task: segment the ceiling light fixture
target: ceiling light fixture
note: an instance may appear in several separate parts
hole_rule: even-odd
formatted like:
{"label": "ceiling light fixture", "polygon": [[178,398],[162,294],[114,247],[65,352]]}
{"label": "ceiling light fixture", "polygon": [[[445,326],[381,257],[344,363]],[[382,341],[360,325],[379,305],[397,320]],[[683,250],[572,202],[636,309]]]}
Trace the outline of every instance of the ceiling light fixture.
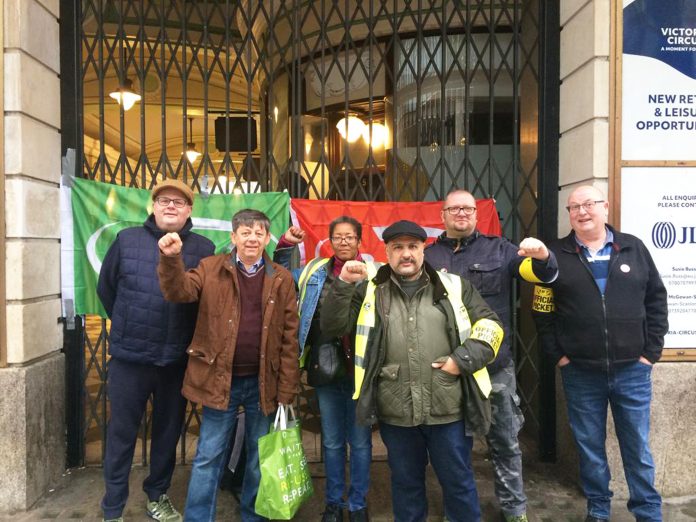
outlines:
{"label": "ceiling light fixture", "polygon": [[[363,134],[363,138],[366,143],[372,146],[373,149],[383,148],[387,142],[388,136],[388,131],[386,126],[380,123],[373,122],[372,124],[365,124]],[[371,132],[369,131],[371,126]]]}
{"label": "ceiling light fixture", "polygon": [[140,95],[133,91],[132,81],[127,78],[124,81],[122,86],[117,90],[109,93],[109,96],[122,106],[124,111],[131,109],[134,103],[141,100],[141,95]]}
{"label": "ceiling light fixture", "polygon": [[350,143],[357,141],[363,135],[365,127],[365,123],[359,118],[353,115],[348,115],[348,116],[340,119],[336,126],[340,135],[347,141]]}
{"label": "ceiling light fixture", "polygon": [[[192,141],[188,141],[185,153],[188,160],[192,165],[202,154],[196,150],[196,144]],[[192,124],[193,118],[189,118],[189,139],[193,140],[193,135]]]}

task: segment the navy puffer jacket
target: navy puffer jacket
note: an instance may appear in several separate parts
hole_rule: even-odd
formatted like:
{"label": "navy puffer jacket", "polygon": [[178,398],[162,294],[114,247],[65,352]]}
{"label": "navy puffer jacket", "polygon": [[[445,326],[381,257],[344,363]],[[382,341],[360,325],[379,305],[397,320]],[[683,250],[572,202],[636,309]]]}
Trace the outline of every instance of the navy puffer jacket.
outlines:
{"label": "navy puffer jacket", "polygon": [[[197,314],[197,303],[180,304],[165,301],[160,290],[157,269],[159,258],[158,240],[165,234],[155,224],[154,215],[150,215],[142,227],[129,228],[121,231],[107,253],[100,272],[97,293],[111,320],[110,343],[110,355],[118,359],[137,363],[159,365],[184,364],[186,360],[186,350],[192,338]],[[214,244],[206,238],[191,231],[192,223],[189,218],[179,234],[183,241],[182,256],[187,269],[196,267],[201,259],[214,254]]]}

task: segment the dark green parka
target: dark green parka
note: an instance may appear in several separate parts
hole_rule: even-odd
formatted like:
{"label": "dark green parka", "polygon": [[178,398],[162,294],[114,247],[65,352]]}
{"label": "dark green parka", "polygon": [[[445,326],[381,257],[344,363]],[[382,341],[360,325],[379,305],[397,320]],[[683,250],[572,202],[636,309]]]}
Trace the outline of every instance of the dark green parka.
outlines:
{"label": "dark green parka", "polygon": [[[403,372],[399,377],[397,365],[385,365],[388,351],[409,349],[405,346],[387,346],[390,328],[400,328],[407,332],[410,325],[390,323],[390,318],[408,299],[389,265],[381,266],[373,280],[376,286],[376,323],[370,334],[364,362],[365,376],[361,388],[356,409],[356,421],[361,424],[373,424],[379,420],[402,425],[449,423],[464,417],[468,433],[485,434],[490,426],[490,405],[477,386],[472,374],[490,363],[496,357],[493,349],[487,342],[469,338],[459,345],[456,321],[453,308],[447,296],[447,291],[434,269],[425,262],[422,286],[411,299],[422,300],[414,310],[421,316],[431,300],[435,310],[443,315],[443,321],[436,316],[416,318],[419,330],[417,352],[427,359],[417,370],[430,370],[430,374],[414,375],[413,371]],[[361,306],[365,297],[367,286],[365,282],[353,285],[336,278],[325,299],[321,321],[321,329],[326,335],[337,336],[354,333]],[[498,318],[468,281],[462,279],[462,301],[468,313],[472,326],[481,319],[488,319],[500,325]],[[398,381],[404,395],[392,397],[392,403],[403,400],[405,410],[411,412],[411,418],[400,421],[389,408],[389,400],[385,401],[385,394],[393,394],[394,386],[384,381]],[[459,380],[440,370],[430,368],[430,364],[444,357],[434,357],[437,353],[452,357],[462,372]],[[449,346],[434,346],[422,340],[443,339]],[[451,400],[443,402],[443,393],[448,393]],[[403,303],[391,303],[392,299],[401,299]],[[458,404],[452,404],[452,397]],[[439,330],[428,331],[431,327]]]}

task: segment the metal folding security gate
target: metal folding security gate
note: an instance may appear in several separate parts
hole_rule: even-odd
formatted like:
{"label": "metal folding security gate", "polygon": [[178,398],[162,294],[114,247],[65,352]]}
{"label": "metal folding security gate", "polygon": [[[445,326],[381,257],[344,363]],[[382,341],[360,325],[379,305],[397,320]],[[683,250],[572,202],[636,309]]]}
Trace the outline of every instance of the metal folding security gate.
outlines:
{"label": "metal folding security gate", "polygon": [[[550,223],[539,224],[540,195],[555,184],[553,166],[541,145],[554,146],[553,130],[544,129],[548,101],[554,103],[553,84],[540,83],[540,71],[558,58],[548,51],[548,35],[557,34],[557,9],[540,0],[359,1],[85,0],[61,3],[63,147],[76,149],[75,175],[101,182],[148,189],[165,176],[181,179],[202,193],[241,193],[288,190],[292,197],[373,201],[430,201],[442,199],[453,187],[467,188],[477,197],[495,197],[505,235],[514,241],[551,230]],[[107,323],[88,316],[67,332],[70,460],[72,464],[101,462],[108,406],[105,391]],[[539,365],[534,336],[517,328],[516,349],[527,428],[532,433],[549,430],[539,422]],[[181,461],[190,457],[186,434],[196,434],[199,418],[194,409],[187,416],[181,447]],[[144,421],[142,439],[147,439],[148,420]],[[130,108],[125,98],[137,95]],[[142,443],[142,461],[148,458]]]}

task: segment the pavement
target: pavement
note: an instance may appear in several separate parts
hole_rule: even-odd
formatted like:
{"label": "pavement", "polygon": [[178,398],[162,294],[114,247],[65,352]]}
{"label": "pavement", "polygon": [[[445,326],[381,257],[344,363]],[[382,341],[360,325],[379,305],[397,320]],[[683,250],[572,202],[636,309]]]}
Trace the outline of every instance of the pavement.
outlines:
{"label": "pavement", "polygon": [[[62,521],[101,521],[100,500],[103,494],[102,470],[98,466],[68,470],[45,496],[28,512],[0,514],[0,520],[18,522],[47,520]],[[585,501],[575,483],[563,477],[563,473],[554,465],[531,461],[525,463],[525,486],[528,499],[528,520],[535,522],[583,522],[585,517]],[[373,522],[392,521],[389,469],[385,460],[374,460],[371,469],[371,483],[368,501],[370,517]],[[493,489],[492,470],[482,443],[474,446],[474,466],[484,522],[500,522],[500,517]],[[125,522],[143,522],[151,520],[144,513],[145,497],[141,490],[141,483],[147,475],[147,468],[135,465],[130,476],[130,496],[124,515]],[[314,496],[301,507],[293,521],[320,521],[323,508],[323,495],[325,480],[322,463],[309,463],[315,490]],[[664,522],[696,522],[696,496],[685,498],[664,500]],[[191,466],[178,465],[168,494],[177,508],[183,508]],[[439,485],[433,471],[429,468],[427,478],[429,513],[428,522],[442,522],[443,516]],[[217,520],[234,522],[241,520],[236,499],[229,491],[219,491],[217,506]],[[625,500],[615,500],[612,504],[612,522],[627,522],[635,520],[626,509]]]}

